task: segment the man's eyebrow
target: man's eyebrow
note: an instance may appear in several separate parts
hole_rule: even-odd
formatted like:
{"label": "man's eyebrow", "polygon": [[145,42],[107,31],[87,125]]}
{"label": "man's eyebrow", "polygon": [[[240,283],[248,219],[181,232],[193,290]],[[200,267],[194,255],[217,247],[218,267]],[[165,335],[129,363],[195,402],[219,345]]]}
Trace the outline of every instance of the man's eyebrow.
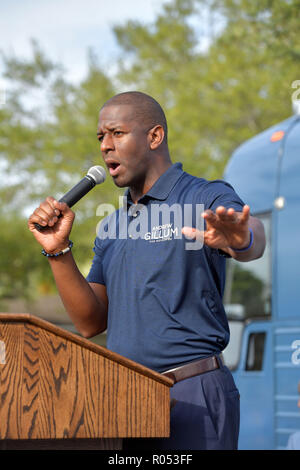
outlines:
{"label": "man's eyebrow", "polygon": [[[116,130],[122,126],[120,126],[116,125],[118,126],[108,127],[108,129],[110,132],[114,132]],[[104,135],[104,132],[103,132],[99,130],[97,130],[96,136],[98,139]]]}
{"label": "man's eyebrow", "polygon": [[[110,131],[114,131],[114,130],[123,128],[124,126],[120,124],[121,125],[116,125],[109,127],[106,128]],[[103,133],[102,131],[98,130],[97,131],[97,135],[102,135]]]}

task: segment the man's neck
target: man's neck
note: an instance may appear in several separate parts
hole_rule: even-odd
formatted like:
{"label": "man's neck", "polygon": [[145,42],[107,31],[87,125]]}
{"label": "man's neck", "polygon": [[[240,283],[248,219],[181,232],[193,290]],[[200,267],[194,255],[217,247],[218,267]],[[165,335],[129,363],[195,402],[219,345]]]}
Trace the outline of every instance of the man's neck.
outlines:
{"label": "man's neck", "polygon": [[165,173],[172,164],[171,160],[165,160],[165,161],[157,163],[152,167],[151,171],[148,172],[143,183],[139,186],[132,186],[129,188],[132,201],[136,204],[140,198],[150,190],[150,189],[160,177],[164,173]]}

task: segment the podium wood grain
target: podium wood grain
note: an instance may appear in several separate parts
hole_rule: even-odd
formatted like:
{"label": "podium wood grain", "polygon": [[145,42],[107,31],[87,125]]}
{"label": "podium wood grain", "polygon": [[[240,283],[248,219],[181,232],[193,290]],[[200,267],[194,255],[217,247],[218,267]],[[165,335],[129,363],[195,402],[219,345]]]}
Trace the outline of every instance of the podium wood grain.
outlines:
{"label": "podium wood grain", "polygon": [[2,346],[2,359],[0,363],[0,440],[83,439],[116,438],[131,437],[167,437],[169,433],[169,389],[172,384],[171,380],[151,370],[80,337],[29,314],[0,314],[0,339]]}

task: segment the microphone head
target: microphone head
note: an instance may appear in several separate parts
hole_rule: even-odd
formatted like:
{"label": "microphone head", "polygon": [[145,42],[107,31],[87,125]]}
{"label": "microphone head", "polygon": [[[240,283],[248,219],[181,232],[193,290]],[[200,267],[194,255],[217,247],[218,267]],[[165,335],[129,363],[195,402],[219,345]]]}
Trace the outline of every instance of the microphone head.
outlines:
{"label": "microphone head", "polygon": [[105,169],[101,166],[92,166],[88,171],[87,175],[91,177],[95,182],[95,184],[99,184],[104,182],[106,178],[106,173]]}

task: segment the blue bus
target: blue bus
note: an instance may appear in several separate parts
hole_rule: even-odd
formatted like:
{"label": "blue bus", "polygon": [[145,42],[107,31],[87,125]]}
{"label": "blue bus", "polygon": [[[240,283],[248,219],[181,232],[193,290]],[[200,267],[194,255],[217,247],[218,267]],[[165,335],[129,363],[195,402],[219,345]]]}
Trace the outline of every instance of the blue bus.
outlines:
{"label": "blue bus", "polygon": [[237,148],[230,159],[224,173],[224,179],[230,183],[245,202],[250,205],[251,213],[262,220],[265,227],[267,244],[263,258],[247,263],[238,263],[234,260],[227,261],[227,277],[224,295],[224,302],[229,321],[231,333],[231,340],[224,352],[225,361],[232,371],[241,395],[241,420],[239,449],[286,449],[289,436],[300,429],[300,412],[297,406],[300,375],[300,113],[298,113],[250,139]]}

